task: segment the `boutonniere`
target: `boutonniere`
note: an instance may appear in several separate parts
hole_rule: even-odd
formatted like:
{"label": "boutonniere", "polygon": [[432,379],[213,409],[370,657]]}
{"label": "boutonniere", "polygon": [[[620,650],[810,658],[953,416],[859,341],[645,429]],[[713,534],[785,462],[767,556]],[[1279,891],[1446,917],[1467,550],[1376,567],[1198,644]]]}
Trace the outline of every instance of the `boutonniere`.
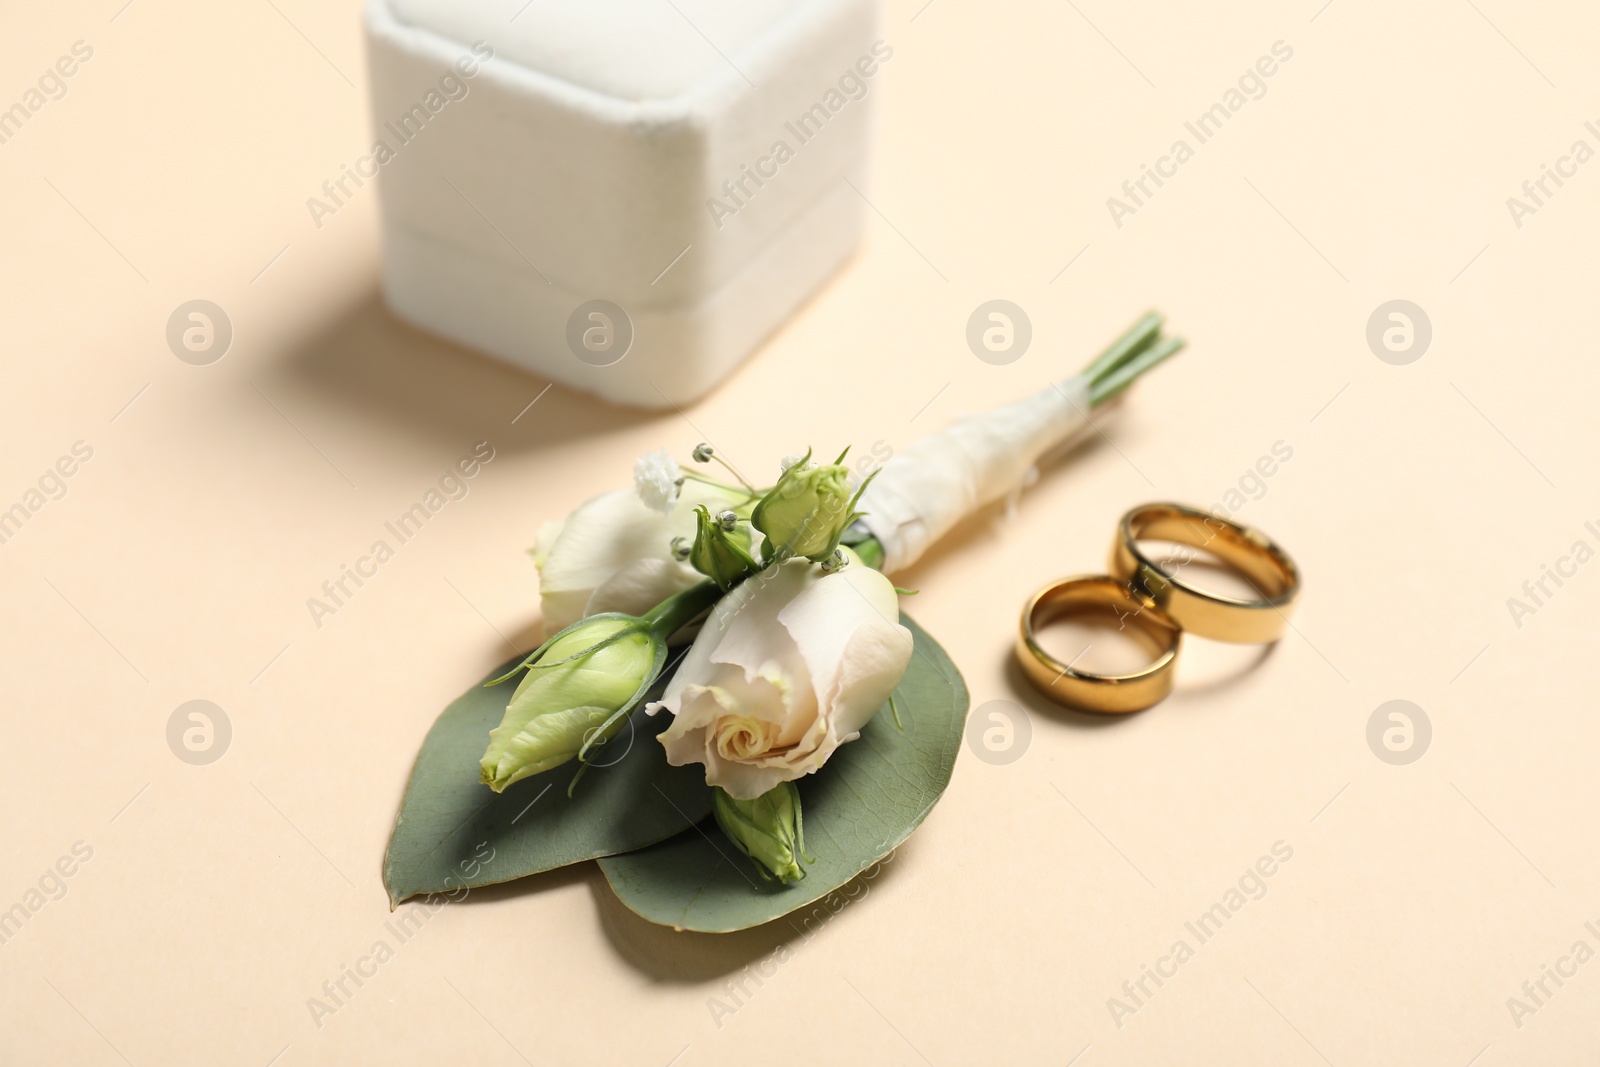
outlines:
{"label": "boutonniere", "polygon": [[458,896],[473,889],[596,858],[621,902],[652,922],[715,933],[764,923],[818,900],[886,858],[923,820],[949,783],[969,701],[960,673],[938,643],[903,612],[889,573],[905,568],[968,513],[1021,490],[1040,461],[1089,428],[1089,413],[1183,345],[1160,336],[1161,318],[1148,315],[1077,376],[915,442],[863,479],[846,458],[821,463],[808,451],[783,458],[771,486],[750,485],[704,443],[682,465],[663,451],[639,457],[633,487],[599,495],[540,531],[533,551],[549,640],[491,674],[443,711],[422,745],[397,818],[383,870],[392,904],[426,893]]}

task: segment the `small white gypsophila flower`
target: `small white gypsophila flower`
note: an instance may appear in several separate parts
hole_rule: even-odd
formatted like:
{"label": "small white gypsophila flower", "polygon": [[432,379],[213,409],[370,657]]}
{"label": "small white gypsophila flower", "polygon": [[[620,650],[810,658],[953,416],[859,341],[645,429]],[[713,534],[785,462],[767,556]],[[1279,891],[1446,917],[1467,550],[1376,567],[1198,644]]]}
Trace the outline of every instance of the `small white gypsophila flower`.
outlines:
{"label": "small white gypsophila flower", "polygon": [[642,454],[637,460],[634,469],[635,488],[640,498],[647,507],[663,514],[670,514],[677,499],[683,476],[678,464],[663,448]]}
{"label": "small white gypsophila flower", "polygon": [[[801,463],[807,460],[807,453],[795,453],[784,456],[780,461],[780,467],[785,472]],[[811,469],[817,467],[818,464],[814,461],[806,462],[805,469]]]}

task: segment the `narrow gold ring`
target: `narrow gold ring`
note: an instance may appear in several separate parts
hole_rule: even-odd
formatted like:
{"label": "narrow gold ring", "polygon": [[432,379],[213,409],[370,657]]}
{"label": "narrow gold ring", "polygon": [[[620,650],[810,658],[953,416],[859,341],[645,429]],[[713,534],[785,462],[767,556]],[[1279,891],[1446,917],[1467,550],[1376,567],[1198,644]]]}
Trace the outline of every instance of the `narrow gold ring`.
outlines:
{"label": "narrow gold ring", "polygon": [[[1034,594],[1023,609],[1016,653],[1024,673],[1047,696],[1058,703],[1095,712],[1124,713],[1142,710],[1160,702],[1173,688],[1173,669],[1181,645],[1181,631],[1171,618],[1153,604],[1135,595],[1123,581],[1104,575],[1072,577],[1049,584]],[[1159,653],[1151,664],[1130,674],[1106,675],[1081,670],[1059,660],[1043,649],[1035,638],[1038,630],[1053,620],[1072,615],[1086,615],[1096,612],[1115,614],[1120,626],[1130,625],[1153,640]]]}
{"label": "narrow gold ring", "polygon": [[[1299,570],[1289,554],[1260,531],[1187,506],[1157,502],[1132,509],[1122,517],[1111,553],[1111,575],[1128,583],[1134,596],[1146,598],[1186,631],[1217,640],[1239,643],[1267,643],[1275,641],[1286,631],[1300,588]],[[1177,567],[1164,567],[1147,556],[1138,543],[1142,539],[1167,541],[1207,551],[1227,563],[1256,589],[1259,599],[1243,600],[1202,591],[1178,575],[1186,560],[1177,560]]]}

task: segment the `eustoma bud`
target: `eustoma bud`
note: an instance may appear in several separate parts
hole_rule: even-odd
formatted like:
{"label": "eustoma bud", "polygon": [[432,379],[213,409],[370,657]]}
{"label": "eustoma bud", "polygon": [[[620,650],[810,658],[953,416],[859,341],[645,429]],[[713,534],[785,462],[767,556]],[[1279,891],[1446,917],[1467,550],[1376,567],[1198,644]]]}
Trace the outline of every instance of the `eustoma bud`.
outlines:
{"label": "eustoma bud", "polygon": [[564,629],[516,668],[528,670],[512,695],[500,725],[494,729],[480,765],[480,780],[498,793],[517,782],[586,755],[590,748],[613,738],[657,678],[664,662],[668,637],[712,604],[719,591],[707,582],[671,597],[642,618],[612,612],[590,616]]}
{"label": "eustoma bud", "polygon": [[740,524],[734,511],[727,509],[714,518],[705,506],[696,508],[697,534],[687,557],[694,568],[714,581],[721,590],[726,591],[760,568],[751,554],[751,532],[748,526]]}
{"label": "eustoma bud", "polygon": [[481,781],[498,793],[523,778],[557,767],[576,757],[585,744],[605,742],[620,729],[631,706],[654,679],[664,644],[633,618],[600,614],[579,622],[556,637],[530,667],[512,695],[500,725],[490,733],[490,742],[480,764]]}
{"label": "eustoma bud", "polygon": [[838,546],[840,536],[856,517],[852,509],[859,492],[853,496],[849,484],[850,470],[842,465],[843,455],[833,464],[819,466],[809,463],[809,454],[787,466],[778,483],[758,502],[750,521],[767,538],[761,549],[766,562],[792,557],[803,557],[819,562],[828,558]]}
{"label": "eustoma bud", "polygon": [[793,782],[784,782],[753,800],[736,800],[720,788],[714,790],[713,807],[717,822],[728,838],[755,863],[763,876],[791,886],[806,876],[799,862],[802,856],[810,862],[804,846],[800,798]]}

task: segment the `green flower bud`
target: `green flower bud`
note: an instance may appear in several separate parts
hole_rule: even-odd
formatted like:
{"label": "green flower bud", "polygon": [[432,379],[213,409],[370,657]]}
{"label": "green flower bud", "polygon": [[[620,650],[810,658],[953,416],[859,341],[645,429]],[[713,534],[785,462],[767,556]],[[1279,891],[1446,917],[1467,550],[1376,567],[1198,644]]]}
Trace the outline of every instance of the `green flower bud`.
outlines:
{"label": "green flower bud", "polygon": [[704,505],[696,508],[697,533],[688,558],[694,568],[714,581],[721,590],[726,591],[749,575],[761,569],[751,554],[752,535],[748,526],[739,525],[734,511],[724,511],[714,518]]}
{"label": "green flower bud", "polygon": [[843,532],[856,518],[852,508],[859,493],[852,495],[849,484],[849,469],[839,461],[829,465],[817,466],[810,464],[808,452],[805,457],[786,468],[778,483],[763,497],[752,513],[751,522],[766,538],[762,550],[765,561],[798,556],[821,562],[832,554]]}
{"label": "green flower bud", "polygon": [[500,725],[490,733],[490,742],[480,764],[481,781],[498,793],[520,780],[566,763],[594,744],[604,743],[620,730],[631,710],[658,675],[665,655],[665,638],[642,620],[616,613],[588,617],[562,631],[539,651],[511,697]]}
{"label": "green flower bud", "polygon": [[753,800],[736,800],[719,787],[714,790],[713,809],[718,824],[726,835],[742,852],[753,860],[763,877],[791,886],[806,875],[799,862],[802,857],[808,862],[815,862],[806,852],[803,839],[801,804],[798,791],[793,782],[784,782]]}

